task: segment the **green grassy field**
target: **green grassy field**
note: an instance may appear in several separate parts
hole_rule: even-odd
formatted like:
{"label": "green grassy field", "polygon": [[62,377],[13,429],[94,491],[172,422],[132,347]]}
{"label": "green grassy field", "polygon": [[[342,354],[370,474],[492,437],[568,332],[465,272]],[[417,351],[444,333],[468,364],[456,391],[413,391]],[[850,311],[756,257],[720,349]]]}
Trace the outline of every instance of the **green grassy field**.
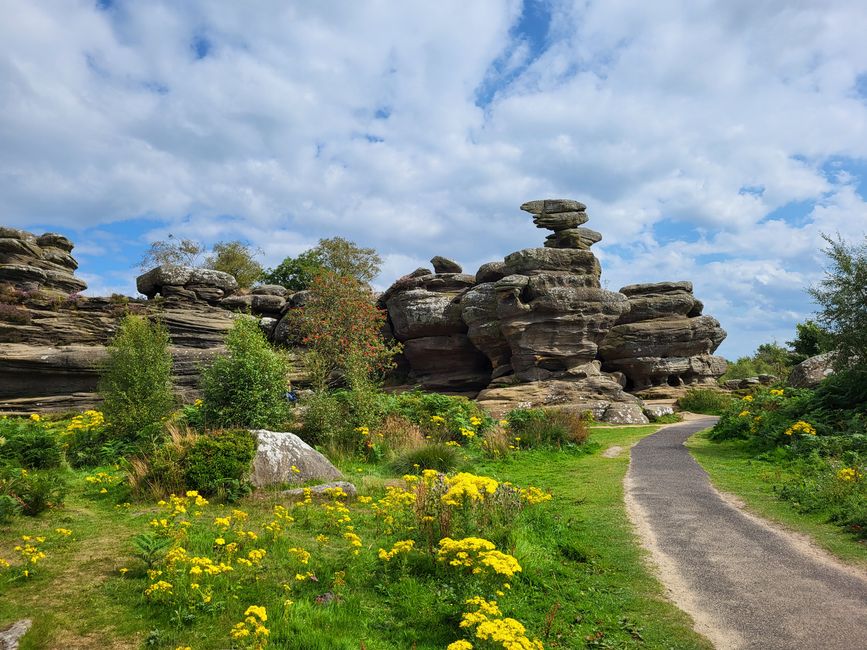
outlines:
{"label": "green grassy field", "polygon": [[[454,586],[440,566],[421,550],[403,563],[386,564],[377,558],[378,549],[400,538],[387,533],[365,503],[351,504],[349,514],[362,541],[358,556],[329,524],[331,515],[318,506],[307,512],[290,510],[297,520],[272,540],[265,531],[280,500],[267,494],[250,497],[232,506],[208,505],[188,513],[192,523],[183,543],[191,555],[217,553],[213,520],[239,509],[248,515],[242,527],[259,535],[242,549],[265,547],[268,552],[260,567],[243,568],[212,578],[213,596],[190,605],[189,590],[161,603],[143,596],[149,584],[169,575],[148,577],[142,560],[134,556],[132,537],[150,530],[149,521],[165,516],[164,509],[148,504],[120,505],[111,493],[98,495],[84,481],[85,474],[69,472],[71,488],[64,507],[35,518],[20,517],[0,529],[0,557],[11,559],[22,535],[47,538],[38,544],[47,554],[29,579],[11,579],[13,571],[0,572],[0,627],[27,616],[35,621],[32,631],[25,637],[20,648],[249,648],[249,639],[231,640],[230,631],[250,604],[264,606],[268,611],[269,647],[339,649],[443,648],[460,637],[460,608],[455,606]],[[624,510],[622,481],[629,461],[627,450],[612,459],[601,456],[601,451],[614,444],[625,448],[657,428],[604,428],[595,429],[590,445],[569,451],[525,451],[497,461],[472,458],[471,471],[523,486],[533,485],[552,491],[554,499],[525,509],[511,528],[501,533],[503,550],[515,555],[523,568],[499,602],[505,614],[524,623],[529,637],[541,639],[547,648],[711,648],[710,644],[692,630],[690,618],[664,599],[662,588],[649,572]],[[382,467],[355,463],[342,469],[355,480],[361,494],[381,498],[387,484]],[[300,566],[291,553],[293,547],[304,547],[312,553],[309,565]],[[73,530],[68,538],[56,532],[57,527]],[[309,570],[315,579],[295,579]]]}
{"label": "green grassy field", "polygon": [[708,439],[706,433],[698,433],[686,443],[693,456],[707,472],[713,483],[720,491],[732,494],[741,499],[749,511],[778,523],[796,532],[805,534],[819,546],[847,563],[867,568],[867,545],[839,527],[826,521],[819,515],[797,512],[789,503],[778,498],[774,490],[787,476],[784,468],[777,464],[754,459],[754,453],[747,449],[742,441],[714,442]]}

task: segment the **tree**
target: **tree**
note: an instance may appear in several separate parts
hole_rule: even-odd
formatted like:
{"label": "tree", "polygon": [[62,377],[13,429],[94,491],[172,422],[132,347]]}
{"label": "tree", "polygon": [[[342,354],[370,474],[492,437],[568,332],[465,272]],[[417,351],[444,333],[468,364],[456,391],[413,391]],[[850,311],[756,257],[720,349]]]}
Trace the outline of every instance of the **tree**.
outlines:
{"label": "tree", "polygon": [[238,240],[226,242],[219,242],[214,244],[211,255],[207,256],[203,266],[207,268],[228,273],[235,277],[240,287],[245,288],[250,287],[255,282],[261,279],[263,272],[262,266],[256,261],[255,257],[262,255],[262,250],[254,249]]}
{"label": "tree", "polygon": [[797,364],[811,357],[834,350],[832,334],[813,320],[809,319],[796,325],[796,339],[786,342],[792,351],[793,362]]}
{"label": "tree", "polygon": [[361,248],[354,243],[341,237],[336,237],[327,239],[320,239],[318,245],[313,249],[317,254],[323,267],[339,275],[355,278],[362,283],[370,283],[379,273],[383,260],[373,248]]}
{"label": "tree", "polygon": [[391,367],[394,355],[399,351],[399,344],[385,342],[381,333],[386,315],[376,307],[369,288],[354,278],[328,271],[316,275],[310,287],[310,298],[303,307],[288,312],[285,318],[290,319],[291,330],[297,332],[298,342],[308,348],[307,365],[316,386],[321,390],[325,388],[334,371],[343,371],[348,383],[353,388],[378,377],[380,373]]}
{"label": "tree", "polygon": [[822,235],[829,246],[821,251],[830,259],[830,264],[825,270],[825,278],[808,291],[821,308],[818,314],[819,322],[830,332],[832,345],[837,352],[835,364],[839,369],[854,366],[867,366],[867,236],[861,245],[847,244],[838,235],[836,239]]}
{"label": "tree", "polygon": [[287,388],[288,363],[285,357],[270,346],[256,319],[247,317],[238,317],[227,335],[226,343],[227,353],[218,357],[202,372],[203,408],[206,424],[216,427],[268,428],[283,425],[288,412],[285,396]]}
{"label": "tree", "polygon": [[779,378],[786,378],[793,362],[790,352],[784,347],[775,342],[771,343],[767,343],[759,345],[754,356],[756,362],[758,367],[766,367],[770,369],[772,374]]}
{"label": "tree", "polygon": [[142,272],[161,265],[186,266],[198,266],[200,256],[204,253],[204,246],[200,243],[190,239],[177,239],[170,233],[167,240],[160,240],[153,242],[145,253],[139,264]]}
{"label": "tree", "polygon": [[161,323],[153,323],[141,316],[129,315],[122,320],[116,335],[108,345],[108,356],[99,383],[99,392],[103,400],[103,413],[112,433],[131,442],[136,440],[142,430],[151,425],[161,422],[174,409],[175,403],[171,379],[172,359],[169,349],[169,333]]}
{"label": "tree", "polygon": [[312,282],[315,275],[325,270],[315,249],[311,249],[295,257],[286,257],[277,267],[267,270],[263,276],[263,282],[270,284],[281,285],[291,291],[299,291],[307,289]]}
{"label": "tree", "polygon": [[275,268],[268,270],[263,277],[266,282],[281,285],[292,291],[307,290],[311,285],[315,276],[325,270],[338,275],[356,279],[360,283],[367,284],[379,274],[382,263],[382,259],[374,249],[361,247],[341,237],[320,239],[316,247],[302,253],[297,258],[287,257]]}

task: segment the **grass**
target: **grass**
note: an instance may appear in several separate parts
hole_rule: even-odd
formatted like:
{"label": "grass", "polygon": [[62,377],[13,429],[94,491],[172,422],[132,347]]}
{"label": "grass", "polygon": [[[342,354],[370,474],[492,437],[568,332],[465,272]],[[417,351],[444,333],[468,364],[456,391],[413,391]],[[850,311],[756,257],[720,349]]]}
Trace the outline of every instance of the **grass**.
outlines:
{"label": "grass", "polygon": [[845,562],[867,569],[867,545],[834,524],[827,522],[822,515],[798,512],[787,502],[779,499],[773,489],[787,477],[784,469],[773,463],[756,459],[743,441],[732,441],[714,442],[708,439],[706,431],[692,437],[686,444],[693,456],[710,476],[712,482],[720,491],[733,494],[743,501],[749,511],[782,525],[790,530],[807,535],[819,546]]}
{"label": "grass", "polygon": [[[442,570],[421,553],[407,566],[385,565],[376,558],[376,550],[394,538],[383,534],[359,503],[350,512],[364,543],[361,555],[352,557],[342,545],[318,545],[314,538],[324,520],[318,508],[307,526],[302,512],[286,534],[313,554],[310,564],[319,581],[296,583],[288,594],[282,585],[292,581],[285,545],[271,545],[262,571],[232,574],[220,599],[194,611],[157,607],[144,600],[143,591],[151,582],[133,553],[131,538],[149,530],[148,523],[159,510],[148,503],[120,507],[108,496],[88,496],[83,473],[70,471],[70,492],[64,507],[35,518],[20,518],[0,529],[0,556],[9,559],[20,535],[47,535],[46,556],[32,579],[11,581],[0,571],[0,628],[24,616],[34,619],[33,629],[24,639],[20,648],[172,648],[189,645],[197,650],[231,647],[228,631],[250,603],[268,606],[271,647],[384,650],[394,648],[441,649],[458,637],[459,610],[453,608],[454,593]],[[524,568],[501,603],[506,614],[524,622],[530,635],[544,640],[546,648],[711,648],[709,643],[693,631],[690,619],[665,599],[662,588],[649,572],[624,510],[622,481],[628,465],[628,453],[605,459],[600,452],[613,445],[628,447],[657,427],[595,428],[590,444],[564,451],[532,450],[494,461],[471,454],[474,473],[553,490],[553,500],[526,509],[507,533],[507,542],[499,547],[517,557]],[[209,505],[191,529],[186,544],[191,553],[211,553],[215,534],[208,527],[214,517],[229,513],[232,507]],[[353,461],[343,468],[363,494],[381,495],[389,469]],[[248,530],[262,530],[279,498],[266,492],[235,505],[249,514]],[[74,530],[72,540],[54,541],[57,526]],[[338,598],[318,605],[314,599],[329,592]],[[282,604],[287,595],[296,602],[284,609]],[[335,579],[338,569],[346,572],[342,580]]]}

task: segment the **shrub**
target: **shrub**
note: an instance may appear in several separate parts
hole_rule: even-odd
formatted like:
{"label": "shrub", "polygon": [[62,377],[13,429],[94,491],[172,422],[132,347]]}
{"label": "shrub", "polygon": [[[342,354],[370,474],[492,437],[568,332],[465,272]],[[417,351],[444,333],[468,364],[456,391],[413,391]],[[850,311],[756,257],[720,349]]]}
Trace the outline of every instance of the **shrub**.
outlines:
{"label": "shrub", "polygon": [[683,410],[695,413],[714,415],[721,415],[730,404],[732,399],[729,395],[718,390],[707,388],[691,388],[686,391],[684,396],[678,399],[678,406]]}
{"label": "shrub", "polygon": [[17,418],[7,419],[0,420],[0,460],[12,465],[28,469],[46,469],[60,466],[63,456],[61,444],[56,431],[38,420]]}
{"label": "shrub", "polygon": [[389,452],[402,452],[419,448],[425,445],[425,437],[420,427],[405,417],[397,414],[390,414],[382,421],[373,434]]}
{"label": "shrub", "polygon": [[188,450],[183,460],[183,470],[186,487],[210,495],[220,494],[234,496],[248,481],[252,463],[256,452],[256,440],[253,434],[243,429],[219,431],[197,437]]}
{"label": "shrub", "polygon": [[202,385],[204,393],[203,408],[204,420],[210,426],[220,428],[242,427],[249,428],[261,428],[276,427],[284,423],[288,415],[288,404],[285,398],[287,387],[288,364],[284,356],[271,347],[255,319],[247,317],[238,317],[228,334],[226,342],[227,353],[217,357],[202,374]]}
{"label": "shrub", "polygon": [[324,272],[315,276],[311,285],[309,299],[303,307],[291,310],[286,314],[291,330],[297,332],[297,342],[306,346],[308,351],[306,363],[316,390],[324,390],[337,372],[342,372],[350,388],[361,388],[360,383],[378,379],[384,371],[392,367],[394,355],[400,351],[400,345],[394,341],[385,342],[381,333],[386,316],[374,303],[371,289],[354,278],[331,272]]}
{"label": "shrub", "polygon": [[140,442],[140,433],[148,426],[160,422],[170,414],[175,404],[171,380],[172,359],[169,349],[169,334],[161,323],[152,323],[142,316],[128,315],[121,322],[116,335],[108,346],[108,357],[100,380],[99,391],[103,399],[103,411],[112,437],[133,445]]}
{"label": "shrub", "polygon": [[463,461],[462,454],[457,447],[441,443],[435,443],[409,450],[399,455],[392,463],[393,470],[398,474],[418,474],[427,469],[442,472],[450,472],[457,468]]}
{"label": "shrub", "polygon": [[[9,505],[9,498],[16,503],[22,514],[34,517],[47,509],[60,506],[63,502],[66,492],[66,483],[62,475],[56,471],[30,471],[20,468],[7,467],[0,470],[0,496],[8,497],[4,501]],[[7,516],[12,513],[7,512]]]}
{"label": "shrub", "polygon": [[470,430],[476,433],[482,433],[493,425],[493,419],[474,402],[464,397],[412,391],[393,396],[387,407],[391,413],[398,413],[420,426],[426,434],[440,440],[462,440],[461,430]]}
{"label": "shrub", "polygon": [[530,409],[515,409],[506,416],[515,446],[526,447],[551,446],[559,448],[566,444],[579,445],[585,443],[589,437],[588,417],[572,410],[557,408],[532,408]]}
{"label": "shrub", "polygon": [[246,430],[222,430],[201,435],[184,428],[170,427],[170,438],[156,448],[150,456],[131,458],[126,468],[127,478],[134,496],[138,498],[164,498],[172,494],[182,494],[189,490],[196,490],[207,495],[215,495],[232,501],[249,492],[249,476],[256,449],[255,435]]}

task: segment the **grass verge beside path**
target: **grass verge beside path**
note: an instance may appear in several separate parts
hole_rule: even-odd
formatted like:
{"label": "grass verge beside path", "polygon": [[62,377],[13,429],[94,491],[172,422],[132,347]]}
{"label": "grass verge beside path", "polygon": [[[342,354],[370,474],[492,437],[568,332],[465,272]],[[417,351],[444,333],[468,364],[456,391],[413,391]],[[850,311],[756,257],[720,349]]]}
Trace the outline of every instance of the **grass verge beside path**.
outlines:
{"label": "grass verge beside path", "polygon": [[[666,599],[661,585],[650,572],[624,507],[623,480],[629,464],[629,446],[658,429],[658,426],[617,428],[601,427],[593,429],[591,444],[598,447],[593,453],[582,455],[549,451],[531,451],[503,461],[487,463],[477,470],[518,483],[540,485],[553,490],[556,526],[546,530],[533,530],[531,535],[519,540],[518,548],[525,563],[536,562],[547,565],[545,573],[552,576],[548,584],[538,585],[537,608],[549,610],[557,603],[560,608],[555,619],[581,633],[573,636],[583,640],[583,646],[564,643],[562,647],[621,648],[712,648],[711,643],[693,631],[691,619]],[[602,457],[603,450],[616,446],[624,448],[615,457]],[[552,547],[559,550],[559,557],[543,551]]]}
{"label": "grass verge beside path", "polygon": [[867,544],[860,542],[837,526],[824,520],[822,516],[798,512],[787,502],[779,499],[774,491],[774,487],[790,476],[783,467],[770,462],[755,459],[753,454],[742,441],[714,442],[708,439],[706,431],[689,438],[686,444],[695,459],[705,470],[716,488],[741,499],[749,511],[809,537],[819,546],[846,563],[867,569]]}

